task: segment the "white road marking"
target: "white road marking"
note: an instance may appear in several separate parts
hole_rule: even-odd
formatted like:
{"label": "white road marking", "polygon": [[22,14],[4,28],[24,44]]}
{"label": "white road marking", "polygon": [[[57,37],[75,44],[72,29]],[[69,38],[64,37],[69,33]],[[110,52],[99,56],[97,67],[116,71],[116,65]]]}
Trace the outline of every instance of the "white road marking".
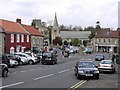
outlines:
{"label": "white road marking", "polygon": [[50,74],[48,75],[39,77],[34,79],[35,80],[36,80],[48,77],[53,76],[55,74]]}
{"label": "white road marking", "polygon": [[19,71],[22,72],[27,72],[25,71]]}
{"label": "white road marking", "polygon": [[43,68],[37,68],[39,70]]}
{"label": "white road marking", "polygon": [[46,77],[44,76],[39,77],[34,79],[35,80],[41,79]]}
{"label": "white road marking", "polygon": [[45,77],[49,77],[55,75],[53,74],[48,74],[50,75],[46,75]]}
{"label": "white road marking", "polygon": [[69,71],[69,69],[64,70],[57,73],[63,73]]}
{"label": "white road marking", "polygon": [[23,83],[25,82],[20,82],[16,83],[4,86],[0,87],[0,88],[4,88],[13,86],[18,85]]}
{"label": "white road marking", "polygon": [[30,71],[34,71],[36,69],[30,69]]}
{"label": "white road marking", "polygon": [[10,73],[12,74],[16,74],[18,72],[13,72],[15,73]]}

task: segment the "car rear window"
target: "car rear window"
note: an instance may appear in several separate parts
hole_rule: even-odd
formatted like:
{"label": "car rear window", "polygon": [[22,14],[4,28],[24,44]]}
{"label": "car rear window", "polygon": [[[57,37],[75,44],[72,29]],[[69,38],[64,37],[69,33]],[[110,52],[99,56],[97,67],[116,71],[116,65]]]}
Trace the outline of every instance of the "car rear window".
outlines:
{"label": "car rear window", "polygon": [[79,65],[80,68],[94,68],[95,67],[94,63],[90,62],[80,62]]}
{"label": "car rear window", "polygon": [[112,64],[112,61],[101,61],[101,64]]}

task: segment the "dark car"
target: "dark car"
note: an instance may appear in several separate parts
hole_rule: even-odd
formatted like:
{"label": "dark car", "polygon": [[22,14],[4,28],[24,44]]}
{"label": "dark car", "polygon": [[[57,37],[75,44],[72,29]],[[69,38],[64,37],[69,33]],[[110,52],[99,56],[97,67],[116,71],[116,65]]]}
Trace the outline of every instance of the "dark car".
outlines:
{"label": "dark car", "polygon": [[97,54],[95,58],[95,61],[101,61],[105,59],[105,56],[102,54]]}
{"label": "dark car", "polygon": [[99,79],[99,72],[98,68],[96,68],[95,64],[91,61],[78,61],[74,69],[75,74],[77,77],[77,79],[81,79],[85,77],[93,77],[97,79]]}
{"label": "dark car", "polygon": [[2,63],[6,64],[9,68],[10,66],[10,61],[7,55],[8,54],[2,54],[4,55],[0,55],[0,56],[2,59],[1,58],[2,62]]}
{"label": "dark car", "polygon": [[43,52],[41,62],[41,64],[57,64],[57,57],[56,53],[52,52]]}
{"label": "dark car", "polygon": [[2,60],[1,62],[2,58],[1,56],[0,58],[0,76],[5,77],[7,77],[8,73],[8,66],[6,64],[2,64]]}

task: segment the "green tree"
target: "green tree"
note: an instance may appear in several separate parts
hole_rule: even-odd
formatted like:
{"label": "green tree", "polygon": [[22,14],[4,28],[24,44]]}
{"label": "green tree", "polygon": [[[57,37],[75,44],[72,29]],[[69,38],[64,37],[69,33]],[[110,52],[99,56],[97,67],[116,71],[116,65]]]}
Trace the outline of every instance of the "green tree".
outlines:
{"label": "green tree", "polygon": [[98,20],[96,23],[96,29],[101,29],[100,24],[100,22]]}
{"label": "green tree", "polygon": [[78,46],[80,44],[80,40],[78,38],[74,38],[72,41],[73,46]]}

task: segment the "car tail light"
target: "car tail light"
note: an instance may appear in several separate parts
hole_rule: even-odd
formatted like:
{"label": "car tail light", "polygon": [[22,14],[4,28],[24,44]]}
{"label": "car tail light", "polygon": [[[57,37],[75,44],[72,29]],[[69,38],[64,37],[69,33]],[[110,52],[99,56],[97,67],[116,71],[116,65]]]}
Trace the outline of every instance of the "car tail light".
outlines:
{"label": "car tail light", "polygon": [[114,67],[112,63],[111,67]]}
{"label": "car tail light", "polygon": [[100,67],[100,64],[97,66]]}

